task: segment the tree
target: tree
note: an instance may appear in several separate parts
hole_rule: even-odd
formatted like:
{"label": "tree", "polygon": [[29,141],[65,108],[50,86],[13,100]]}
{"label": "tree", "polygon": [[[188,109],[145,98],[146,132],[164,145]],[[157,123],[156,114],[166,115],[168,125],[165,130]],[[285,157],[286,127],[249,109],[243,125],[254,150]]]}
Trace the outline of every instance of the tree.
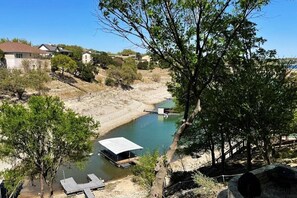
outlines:
{"label": "tree", "polygon": [[37,93],[40,95],[46,91],[47,91],[45,84],[46,83],[51,81],[51,79],[47,72],[44,70],[40,68],[38,68],[34,70],[30,70],[27,74],[26,73],[28,82],[28,87],[33,89],[39,92]]}
{"label": "tree", "polygon": [[106,52],[102,52],[98,54],[95,54],[91,55],[93,56],[93,61],[94,65],[99,65],[104,68],[107,68],[107,66],[113,64],[113,60]]}
{"label": "tree", "polygon": [[19,99],[21,100],[24,93],[25,93],[25,89],[28,85],[27,75],[22,74],[21,70],[14,69],[10,71],[7,72],[8,76],[4,81],[4,89],[9,91],[13,93],[16,93],[18,98]]}
{"label": "tree", "polygon": [[29,99],[27,107],[19,104],[10,104],[6,102],[0,107],[0,132],[1,136],[0,145],[0,157],[3,159],[18,159],[22,161],[18,164],[16,168],[21,168],[25,171],[21,174],[30,176],[32,174],[37,173],[40,180],[40,197],[44,197],[44,181],[50,187],[50,197],[53,197],[53,182],[58,168],[63,164],[70,162],[76,162],[85,160],[92,148],[91,140],[90,139],[98,125],[92,118],[84,116],[80,116],[71,110],[64,108],[64,104],[57,98],[37,96],[33,96]]}
{"label": "tree", "polygon": [[[102,26],[110,31],[123,37],[137,45],[145,48],[169,64],[172,72],[173,82],[170,90],[177,94],[175,86],[181,87],[178,94],[184,96],[180,102],[184,107],[184,122],[175,134],[172,144],[166,155],[166,159],[171,162],[181,135],[189,126],[200,110],[200,96],[206,87],[210,84],[217,73],[218,68],[226,66],[224,63],[226,55],[235,41],[239,41],[241,36],[247,32],[240,31],[248,18],[254,10],[258,10],[269,1],[263,0],[248,1],[242,0],[226,0],[212,1],[208,0],[200,1],[170,1],[166,0],[156,1],[135,1],[131,0],[117,1],[99,0],[99,7],[98,19]],[[151,196],[162,196],[162,189],[167,165],[161,164],[161,168],[156,177],[155,183],[151,192]],[[138,43],[135,37],[141,41]]]}
{"label": "tree", "polygon": [[[224,92],[224,101],[223,105],[228,109],[228,114],[223,116],[230,120],[229,125],[238,131],[241,138],[257,146],[260,150],[267,164],[271,163],[272,142],[273,138],[277,139],[281,135],[290,132],[291,125],[294,120],[294,112],[296,108],[297,97],[296,92],[297,87],[296,84],[288,74],[287,71],[288,64],[284,63],[274,57],[276,52],[270,51],[265,51],[262,49],[258,49],[252,56],[251,62],[243,69],[239,73],[235,72],[233,78],[229,78],[223,88]],[[250,168],[252,162],[248,161],[248,167]]]}
{"label": "tree", "polygon": [[125,49],[121,52],[118,53],[122,55],[124,56],[128,56],[131,55],[136,54],[136,52],[130,49]]}
{"label": "tree", "polygon": [[0,49],[0,68],[2,68],[6,67],[6,61],[4,52]]}
{"label": "tree", "polygon": [[9,42],[16,42],[26,44],[31,46],[32,45],[31,42],[26,40],[26,39],[15,38],[11,39],[5,38],[1,38],[0,41],[0,43]]}
{"label": "tree", "polygon": [[51,57],[51,61],[52,71],[57,71],[55,70],[60,69],[62,73],[63,76],[65,71],[72,73],[77,69],[77,65],[76,62],[69,57],[65,55],[60,55],[62,54],[58,55],[57,55],[52,58]]}
{"label": "tree", "polygon": [[93,82],[95,79],[95,75],[98,74],[98,70],[96,66],[89,64],[84,64],[80,62],[78,64],[78,70],[77,68],[78,76],[78,77],[85,81],[89,82]]}
{"label": "tree", "polygon": [[149,152],[140,157],[139,162],[135,167],[133,167],[132,171],[135,176],[137,182],[141,185],[148,189],[152,186],[155,176],[155,170],[154,170],[156,162],[157,162],[160,155],[157,149],[151,153]]}
{"label": "tree", "polygon": [[139,75],[137,73],[137,69],[135,61],[131,58],[127,58],[126,60],[125,58],[123,65],[120,67],[113,66],[109,66],[107,79],[106,80],[106,85],[115,86],[121,85],[125,87],[126,86],[130,86],[130,84],[134,82],[134,80],[138,79],[139,77]]}
{"label": "tree", "polygon": [[70,57],[75,61],[78,62],[82,60],[82,55],[83,51],[84,51],[82,47],[75,45],[71,45],[59,44],[58,46],[70,51],[71,51]]}
{"label": "tree", "polygon": [[137,65],[137,67],[138,69],[147,70],[149,69],[149,63],[146,61],[142,61],[144,62],[139,62]]}

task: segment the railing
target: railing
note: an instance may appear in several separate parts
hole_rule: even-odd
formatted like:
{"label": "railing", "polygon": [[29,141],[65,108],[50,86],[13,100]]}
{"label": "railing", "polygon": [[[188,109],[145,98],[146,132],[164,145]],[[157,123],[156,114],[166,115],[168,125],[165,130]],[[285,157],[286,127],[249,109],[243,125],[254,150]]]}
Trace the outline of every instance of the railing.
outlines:
{"label": "railing", "polygon": [[[231,147],[230,149],[225,152],[224,151],[225,159],[227,159],[231,157],[231,154],[235,154],[236,152],[240,151],[244,148],[245,144],[244,141],[241,141]],[[221,162],[222,158],[222,155],[217,158],[216,159],[216,163],[217,163]]]}

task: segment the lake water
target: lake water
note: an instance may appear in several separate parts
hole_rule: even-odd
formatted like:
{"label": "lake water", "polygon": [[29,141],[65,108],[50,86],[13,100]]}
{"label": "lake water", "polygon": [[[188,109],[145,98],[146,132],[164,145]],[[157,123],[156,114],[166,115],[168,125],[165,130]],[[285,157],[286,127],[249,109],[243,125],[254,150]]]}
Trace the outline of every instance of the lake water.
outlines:
{"label": "lake water", "polygon": [[[143,153],[157,149],[163,154],[168,148],[172,141],[174,132],[176,131],[176,123],[180,116],[170,116],[166,119],[162,116],[154,114],[148,114],[137,119],[127,124],[121,126],[113,130],[107,134],[94,141],[93,148],[93,155],[89,157],[88,161],[85,163],[83,168],[78,168],[74,165],[61,167],[57,174],[57,181],[63,179],[65,173],[65,178],[72,177],[79,183],[82,182],[87,182],[87,174],[93,173],[106,181],[119,178],[126,176],[132,172],[130,168],[126,169],[118,168],[112,164],[102,156],[98,155],[99,151],[101,147],[98,142],[98,140],[115,137],[124,137],[138,144],[145,149],[141,151],[137,151],[137,154],[141,155]],[[156,105],[157,106],[174,106],[174,104],[171,100],[167,100],[163,102]]]}

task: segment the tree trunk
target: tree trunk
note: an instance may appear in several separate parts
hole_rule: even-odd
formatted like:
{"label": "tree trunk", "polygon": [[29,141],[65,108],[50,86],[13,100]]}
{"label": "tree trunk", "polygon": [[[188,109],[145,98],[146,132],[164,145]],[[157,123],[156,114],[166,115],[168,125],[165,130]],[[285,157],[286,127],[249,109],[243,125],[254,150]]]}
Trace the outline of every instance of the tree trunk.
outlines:
{"label": "tree trunk", "polygon": [[233,157],[233,150],[231,140],[232,139],[228,138],[229,149],[231,154],[232,159]]}
{"label": "tree trunk", "polygon": [[177,131],[174,136],[173,141],[168,150],[165,156],[166,162],[158,162],[157,166],[155,166],[159,168],[156,174],[155,180],[154,180],[152,188],[151,187],[150,197],[156,197],[161,198],[163,195],[163,187],[165,179],[165,177],[167,173],[167,166],[171,161],[177,148],[178,143],[182,134],[185,130],[192,122],[201,109],[200,106],[200,99],[198,99],[196,106],[194,110],[187,120],[181,125]]}
{"label": "tree trunk", "polygon": [[222,174],[224,174],[225,170],[225,148],[224,150],[225,145],[224,134],[222,130],[221,130],[220,134],[221,132],[221,162]]}
{"label": "tree trunk", "polygon": [[249,172],[252,168],[251,157],[251,143],[248,137],[247,143],[246,147],[247,145],[247,169]]}
{"label": "tree trunk", "polygon": [[282,142],[282,135],[279,135],[279,148],[281,148]]}
{"label": "tree trunk", "polygon": [[192,80],[190,80],[187,88],[186,102],[184,116],[184,118],[185,122],[188,118],[189,111],[190,107],[190,96],[192,84]]}
{"label": "tree trunk", "polygon": [[264,158],[266,161],[269,166],[271,163],[270,155],[271,153],[271,149],[270,140],[267,138],[265,138],[263,142],[264,142]]}
{"label": "tree trunk", "polygon": [[211,155],[212,161],[212,166],[215,166],[216,162],[215,155],[215,148],[214,143],[212,139],[212,136],[210,142],[211,146],[210,144]]}
{"label": "tree trunk", "polygon": [[54,194],[53,187],[53,180],[52,178],[49,184],[49,189],[50,191],[49,198],[53,198],[53,192]]}
{"label": "tree trunk", "polygon": [[42,174],[42,173],[39,174],[40,180],[40,197],[43,198],[44,198],[44,178]]}

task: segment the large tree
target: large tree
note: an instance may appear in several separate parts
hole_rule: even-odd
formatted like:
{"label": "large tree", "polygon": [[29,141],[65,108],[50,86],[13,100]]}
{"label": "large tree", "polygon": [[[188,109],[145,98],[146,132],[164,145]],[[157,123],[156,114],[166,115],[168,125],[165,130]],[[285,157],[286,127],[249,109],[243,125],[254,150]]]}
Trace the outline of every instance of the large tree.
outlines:
{"label": "large tree", "polygon": [[80,116],[72,111],[64,108],[64,104],[57,98],[49,97],[34,96],[29,99],[27,107],[20,104],[10,104],[6,102],[0,107],[0,156],[2,159],[16,159],[20,160],[15,168],[19,170],[27,170],[19,173],[26,176],[38,175],[40,180],[40,197],[44,197],[44,182],[48,183],[50,190],[50,197],[53,197],[53,182],[58,168],[63,164],[76,161],[83,161],[91,150],[92,146],[90,139],[98,125],[92,118],[84,116]]}
{"label": "large tree", "polygon": [[65,71],[72,73],[77,69],[77,63],[69,57],[65,55],[59,54],[61,55],[57,55],[52,58],[51,59],[51,63],[52,71],[57,71],[55,70],[60,69],[62,73],[63,76]]}
{"label": "large tree", "polygon": [[74,60],[74,61],[79,62],[82,60],[82,56],[84,49],[80,46],[75,45],[71,45],[59,44],[58,46],[70,51],[71,51],[70,57]]}
{"label": "large tree", "polygon": [[[200,96],[203,91],[212,81],[217,72],[218,68],[225,66],[225,58],[231,47],[234,43],[239,41],[242,34],[242,30],[247,19],[251,15],[253,11],[261,8],[269,0],[227,0],[177,1],[163,0],[151,1],[119,0],[113,1],[103,0],[99,0],[99,9],[98,18],[104,28],[129,40],[139,46],[144,47],[157,56],[169,64],[173,75],[174,86],[182,87],[179,94],[183,96],[182,103],[184,107],[184,122],[175,134],[172,144],[166,155],[167,162],[171,161],[182,133],[189,126],[200,109]],[[166,172],[166,164],[160,163],[161,167],[156,176],[155,182],[151,192],[151,196],[162,197],[162,189]],[[140,41],[136,42],[135,37]]]}

